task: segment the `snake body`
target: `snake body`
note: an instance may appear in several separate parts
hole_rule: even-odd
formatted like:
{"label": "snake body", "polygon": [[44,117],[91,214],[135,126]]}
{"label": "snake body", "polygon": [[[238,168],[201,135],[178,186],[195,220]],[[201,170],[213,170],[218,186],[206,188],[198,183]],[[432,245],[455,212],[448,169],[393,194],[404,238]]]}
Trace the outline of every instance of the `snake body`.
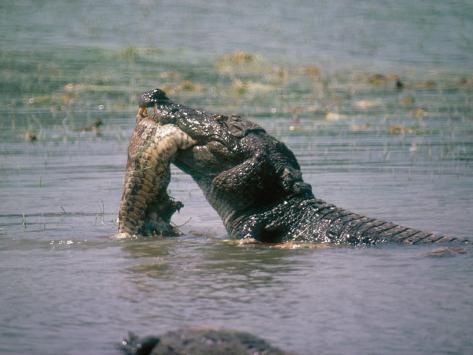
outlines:
{"label": "snake body", "polygon": [[128,149],[128,158],[124,186],[118,216],[118,237],[124,237],[136,235],[174,234],[174,229],[170,224],[170,219],[173,213],[183,205],[170,198],[167,192],[167,187],[170,181],[170,162],[178,150],[188,148],[195,144],[194,140],[175,125],[160,125],[157,119],[146,116],[141,116],[141,110],[137,117],[137,123],[131,138]]}

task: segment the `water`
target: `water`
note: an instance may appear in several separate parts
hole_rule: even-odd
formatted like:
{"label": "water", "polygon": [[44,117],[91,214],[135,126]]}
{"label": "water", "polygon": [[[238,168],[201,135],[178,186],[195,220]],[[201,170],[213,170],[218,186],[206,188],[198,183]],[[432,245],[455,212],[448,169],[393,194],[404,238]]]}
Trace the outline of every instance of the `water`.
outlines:
{"label": "water", "polygon": [[[156,334],[184,326],[197,325],[222,326],[252,332],[285,349],[302,354],[445,354],[465,354],[472,351],[473,250],[454,257],[426,257],[436,246],[308,249],[277,249],[229,244],[221,222],[190,178],[174,168],[171,193],[186,205],[174,221],[184,233],[179,239],[116,241],[107,238],[116,231],[116,217],[123,180],[127,141],[133,126],[137,93],[160,85],[177,101],[223,113],[239,113],[256,121],[291,147],[301,163],[305,180],[312,184],[316,195],[349,210],[423,229],[472,239],[473,193],[473,7],[468,1],[444,2],[304,1],[292,2],[117,1],[113,5],[88,1],[16,1],[0,3],[0,330],[0,353],[76,354],[88,353],[117,354],[115,346],[129,330],[142,334]],[[91,129],[98,119],[104,123],[99,133]],[[404,89],[396,90],[395,80],[403,81]]]}

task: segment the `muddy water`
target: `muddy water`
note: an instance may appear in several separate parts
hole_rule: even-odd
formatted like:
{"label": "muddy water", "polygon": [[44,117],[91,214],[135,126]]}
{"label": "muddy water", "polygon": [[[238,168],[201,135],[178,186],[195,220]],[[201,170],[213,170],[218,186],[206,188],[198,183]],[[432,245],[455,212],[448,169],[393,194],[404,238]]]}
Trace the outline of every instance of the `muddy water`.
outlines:
{"label": "muddy water", "polygon": [[18,1],[1,5],[0,113],[0,353],[93,353],[116,354],[115,344],[130,330],[144,335],[192,325],[223,326],[253,332],[286,349],[303,354],[468,353],[472,346],[473,250],[451,257],[426,257],[435,246],[309,249],[277,249],[228,243],[223,225],[190,178],[174,168],[170,191],[186,205],[174,221],[184,234],[174,239],[118,241],[108,239],[116,230],[116,218],[124,175],[127,141],[133,127],[137,93],[160,85],[177,101],[223,113],[238,113],[258,122],[292,149],[300,161],[306,182],[311,183],[317,196],[350,210],[417,228],[469,238],[473,238],[473,78],[471,34],[473,23],[467,2],[449,6],[442,3],[420,6],[401,1],[381,6],[372,1],[356,7],[341,2],[300,2],[296,7],[273,1],[270,6],[191,2],[141,2],[133,6],[121,3],[113,7],[88,3]]}

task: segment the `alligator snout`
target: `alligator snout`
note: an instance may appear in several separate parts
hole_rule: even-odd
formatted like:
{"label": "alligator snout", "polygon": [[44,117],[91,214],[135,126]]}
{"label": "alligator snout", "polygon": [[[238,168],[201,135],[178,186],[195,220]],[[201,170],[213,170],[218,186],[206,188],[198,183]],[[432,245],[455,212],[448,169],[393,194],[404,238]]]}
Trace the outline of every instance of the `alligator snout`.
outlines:
{"label": "alligator snout", "polygon": [[152,107],[158,104],[162,103],[166,103],[170,101],[166,94],[163,90],[157,88],[152,90],[145,92],[140,96],[139,101],[139,107],[142,108]]}
{"label": "alligator snout", "polygon": [[157,117],[157,106],[161,104],[167,104],[171,102],[164,91],[158,88],[145,92],[139,97],[139,109],[137,117],[139,119],[137,120],[147,117],[148,113],[147,108],[152,107],[154,108],[154,116]]}

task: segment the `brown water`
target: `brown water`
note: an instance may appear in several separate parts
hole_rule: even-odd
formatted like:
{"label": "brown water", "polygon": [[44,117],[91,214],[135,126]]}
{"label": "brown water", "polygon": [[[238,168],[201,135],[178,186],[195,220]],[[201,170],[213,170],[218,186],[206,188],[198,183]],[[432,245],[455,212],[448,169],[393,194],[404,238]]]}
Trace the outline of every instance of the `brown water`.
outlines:
{"label": "brown water", "polygon": [[[469,354],[473,337],[473,250],[453,257],[426,257],[436,246],[382,246],[369,248],[279,249],[229,243],[221,222],[190,178],[174,168],[170,190],[186,207],[174,218],[184,235],[174,239],[117,241],[108,238],[116,232],[116,218],[122,186],[128,138],[133,128],[137,94],[159,85],[177,101],[221,113],[238,113],[259,123],[294,150],[305,176],[317,196],[346,209],[417,228],[473,239],[473,82],[470,5],[447,6],[442,3],[422,6],[396,2],[382,7],[368,1],[358,8],[341,2],[319,3],[315,23],[313,3],[301,1],[298,7],[282,4],[241,6],[193,1],[174,4],[143,2],[133,6],[120,2],[115,7],[85,2],[19,2],[1,4],[0,105],[0,353],[77,354],[87,353],[116,354],[115,344],[131,330],[145,336],[191,325],[223,326],[251,332],[295,353],[348,354]],[[99,133],[85,129],[99,119],[104,123]],[[396,78],[404,82],[403,90],[396,89]],[[247,54],[227,55],[241,49]]]}

